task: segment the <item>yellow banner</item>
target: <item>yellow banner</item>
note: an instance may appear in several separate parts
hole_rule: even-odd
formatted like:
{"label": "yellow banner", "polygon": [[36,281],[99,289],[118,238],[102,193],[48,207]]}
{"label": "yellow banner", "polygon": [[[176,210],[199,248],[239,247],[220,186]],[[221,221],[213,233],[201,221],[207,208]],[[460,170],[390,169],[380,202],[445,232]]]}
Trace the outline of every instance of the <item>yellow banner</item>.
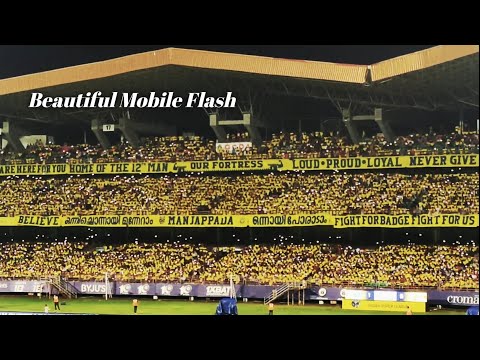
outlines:
{"label": "yellow banner", "polygon": [[412,168],[447,167],[479,167],[479,155],[474,153],[469,155],[444,155],[373,157],[345,158],[305,159],[292,160],[284,159],[254,160],[237,160],[172,162],[97,163],[93,164],[50,164],[44,165],[38,164],[0,165],[0,176],[21,175],[40,175],[113,174],[141,174],[191,172],[255,171],[328,170],[375,169]]}
{"label": "yellow banner", "polygon": [[479,227],[479,215],[424,215],[417,217],[406,215],[391,216],[387,215],[358,215],[336,216],[325,214],[272,215],[131,215],[105,215],[77,216],[40,216],[24,215],[13,217],[0,217],[0,226],[25,226],[60,227],[82,226],[97,227],[236,227],[286,227],[309,226],[331,226],[338,228],[378,227],[391,228],[432,227]]}
{"label": "yellow banner", "polygon": [[379,311],[400,312],[407,313],[407,307],[408,305],[413,313],[426,313],[426,303],[401,301],[402,302],[386,301],[357,300],[342,300],[342,309],[355,310]]}
{"label": "yellow banner", "polygon": [[382,215],[357,215],[335,216],[333,226],[337,228],[366,227],[379,227],[392,228],[415,227],[479,227],[479,214],[465,215],[450,214],[430,215],[422,215],[418,216],[406,215]]}

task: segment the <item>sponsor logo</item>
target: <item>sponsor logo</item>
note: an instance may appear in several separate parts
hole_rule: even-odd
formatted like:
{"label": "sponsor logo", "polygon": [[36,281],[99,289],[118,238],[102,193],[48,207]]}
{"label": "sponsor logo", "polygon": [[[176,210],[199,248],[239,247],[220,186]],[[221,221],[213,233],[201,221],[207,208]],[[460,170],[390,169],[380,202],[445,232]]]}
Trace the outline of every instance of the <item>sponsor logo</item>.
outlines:
{"label": "sponsor logo", "polygon": [[39,293],[43,291],[43,286],[46,284],[42,283],[34,283],[33,286],[33,292],[35,292]]}
{"label": "sponsor logo", "polygon": [[341,289],[340,292],[340,297],[343,298],[345,297],[345,289]]}
{"label": "sponsor logo", "polygon": [[180,295],[183,296],[189,296],[192,290],[192,286],[190,285],[184,285],[180,287]]}
{"label": "sponsor logo", "polygon": [[173,286],[171,285],[163,285],[161,288],[161,295],[165,295],[170,296],[173,289]]}
{"label": "sponsor logo", "polygon": [[137,289],[138,295],[147,295],[150,288],[150,285],[148,284],[143,284],[139,286],[138,287]]}
{"label": "sponsor logo", "polygon": [[206,296],[229,296],[230,294],[230,287],[228,286],[207,286],[206,289]]}
{"label": "sponsor logo", "polygon": [[83,283],[82,282],[80,291],[83,293],[95,294],[98,293],[105,293],[106,291],[106,285],[104,284],[89,284]]}
{"label": "sponsor logo", "polygon": [[479,299],[478,295],[472,296],[455,296],[451,295],[447,297],[447,302],[451,304],[468,305],[479,305]]}
{"label": "sponsor logo", "polygon": [[130,284],[122,284],[124,285],[120,285],[119,290],[121,295],[126,295],[130,294],[131,286]]}
{"label": "sponsor logo", "polygon": [[359,308],[360,304],[360,301],[356,300],[352,301],[352,307],[355,308]]}
{"label": "sponsor logo", "polygon": [[7,289],[8,287],[8,283],[0,283],[0,289]]}
{"label": "sponsor logo", "polygon": [[320,297],[324,297],[326,295],[327,291],[325,288],[321,288],[318,290],[318,294]]}

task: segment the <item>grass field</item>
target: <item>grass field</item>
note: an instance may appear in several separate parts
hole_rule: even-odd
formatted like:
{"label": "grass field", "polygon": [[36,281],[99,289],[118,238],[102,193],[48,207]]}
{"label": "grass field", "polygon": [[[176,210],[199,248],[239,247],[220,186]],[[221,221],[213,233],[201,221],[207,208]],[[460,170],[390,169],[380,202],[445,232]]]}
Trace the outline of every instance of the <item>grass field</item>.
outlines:
{"label": "grass field", "polygon": [[[218,302],[201,300],[192,301],[164,300],[154,300],[146,298],[140,298],[138,315],[214,315]],[[133,315],[133,310],[131,299],[115,298],[107,301],[98,297],[85,298],[66,300],[66,305],[61,305],[61,310],[56,313],[127,315]],[[342,310],[340,305],[327,305],[309,304],[304,306],[276,304],[274,315],[403,315],[403,313],[381,312],[371,312],[348,310]],[[0,312],[43,312],[45,304],[48,304],[51,313],[55,313],[52,299],[40,299],[29,296],[0,296]],[[267,307],[261,303],[248,302],[248,303],[238,302],[238,309],[239,315],[267,315],[268,311]],[[442,310],[429,311],[426,315],[465,315],[465,310]]]}

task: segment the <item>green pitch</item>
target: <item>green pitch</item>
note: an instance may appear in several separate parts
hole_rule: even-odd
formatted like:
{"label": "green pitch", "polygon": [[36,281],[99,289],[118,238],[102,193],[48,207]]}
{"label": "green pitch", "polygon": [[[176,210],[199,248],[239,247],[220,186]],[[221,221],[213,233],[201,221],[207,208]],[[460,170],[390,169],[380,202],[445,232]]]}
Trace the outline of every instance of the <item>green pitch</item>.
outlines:
{"label": "green pitch", "polygon": [[[214,315],[218,302],[201,300],[192,301],[166,300],[153,300],[149,298],[139,298],[140,302],[138,311],[138,315]],[[67,304],[61,306],[61,313],[76,313],[126,315],[133,315],[133,309],[131,299],[117,298],[107,300],[97,297],[61,300]],[[321,305],[315,304],[288,306],[284,304],[275,304],[274,315],[394,315],[403,313],[381,312],[373,312],[342,310],[340,305]],[[50,313],[55,313],[53,301],[45,298],[41,299],[30,296],[0,296],[0,312],[43,312],[45,304],[49,305]],[[239,315],[268,315],[268,307],[260,303],[250,302],[246,303],[238,302],[238,309]],[[465,315],[465,309],[458,310],[443,310],[429,311],[426,315]]]}

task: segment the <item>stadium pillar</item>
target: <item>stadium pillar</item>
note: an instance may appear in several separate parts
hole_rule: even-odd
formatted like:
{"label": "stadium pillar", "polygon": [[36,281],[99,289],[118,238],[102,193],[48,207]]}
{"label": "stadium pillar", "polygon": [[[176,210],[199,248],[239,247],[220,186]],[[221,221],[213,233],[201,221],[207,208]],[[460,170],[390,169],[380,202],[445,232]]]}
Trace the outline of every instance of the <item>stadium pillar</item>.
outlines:
{"label": "stadium pillar", "polygon": [[342,109],[342,118],[345,125],[352,141],[354,144],[358,144],[360,140],[360,137],[356,125],[353,123],[350,111],[349,109]]}
{"label": "stadium pillar", "polygon": [[19,132],[17,128],[9,121],[8,120],[3,122],[2,130],[1,132],[8,142],[8,143],[13,149],[16,153],[22,153],[25,149],[19,138]]}
{"label": "stadium pillar", "polygon": [[388,142],[393,142],[395,138],[395,136],[392,129],[391,129],[390,125],[383,117],[383,113],[381,108],[375,108],[374,120],[377,123]]}
{"label": "stadium pillar", "polygon": [[218,115],[216,114],[210,114],[209,116],[210,122],[210,126],[214,132],[219,142],[226,142],[227,140],[226,133],[223,127],[219,124]]}
{"label": "stadium pillar", "polygon": [[131,145],[136,148],[140,145],[140,140],[137,135],[135,131],[133,130],[133,126],[130,118],[124,116],[119,119],[119,124],[118,128],[122,133],[129,143]]}
{"label": "stadium pillar", "polygon": [[234,126],[243,125],[248,132],[252,143],[256,145],[260,145],[262,141],[259,129],[259,125],[258,121],[254,121],[250,112],[242,112],[242,120],[218,120],[218,114],[214,113],[209,115],[210,121],[210,125],[213,131],[214,131],[219,142],[226,142],[227,138],[226,133],[223,126]]}
{"label": "stadium pillar", "polygon": [[243,113],[243,119],[244,125],[248,132],[252,143],[258,146],[260,145],[262,141],[261,136],[259,130],[257,126],[254,122],[252,118],[252,114],[248,113]]}
{"label": "stadium pillar", "polygon": [[464,109],[462,105],[459,110],[459,128],[460,134],[463,134],[464,128]]}
{"label": "stadium pillar", "polygon": [[93,119],[91,122],[91,129],[92,131],[95,135],[98,141],[104,149],[108,149],[111,145],[108,139],[104,133],[103,130],[102,125],[99,120],[100,119]]}

